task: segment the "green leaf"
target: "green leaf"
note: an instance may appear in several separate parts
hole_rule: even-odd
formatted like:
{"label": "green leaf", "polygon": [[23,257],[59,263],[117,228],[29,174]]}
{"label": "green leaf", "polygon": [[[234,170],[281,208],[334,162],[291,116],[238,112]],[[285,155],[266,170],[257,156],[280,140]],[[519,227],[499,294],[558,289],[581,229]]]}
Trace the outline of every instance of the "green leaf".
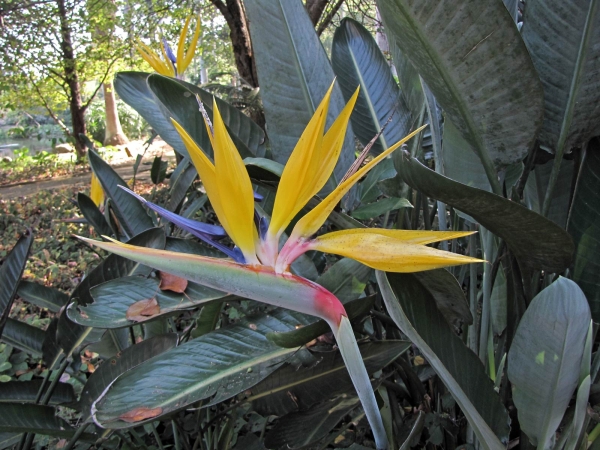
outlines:
{"label": "green leaf", "polygon": [[508,299],[507,294],[507,282],[504,270],[501,264],[498,270],[494,283],[490,297],[491,315],[491,320],[494,334],[498,336],[502,334],[507,325],[507,310],[508,312],[507,303]]}
{"label": "green leaf", "polygon": [[[324,49],[301,0],[258,0],[249,2],[245,6],[249,23],[256,64],[273,157],[275,161],[284,164],[289,157],[304,129],[335,77]],[[354,150],[353,133],[349,125],[342,151],[332,177],[323,191],[328,193],[341,179],[354,160]],[[343,96],[338,86],[334,86],[328,113],[327,127],[331,125],[344,106]]]}
{"label": "green leaf", "polygon": [[[537,131],[541,125],[543,110],[543,94],[539,79],[514,21],[502,3],[496,0],[466,0],[457,7],[455,0],[428,0],[417,2],[406,0],[378,0],[378,6],[390,42],[394,42],[410,60],[427,84],[447,116],[477,153],[490,180],[496,180],[495,166],[502,167],[522,160],[533,145]],[[501,193],[499,183],[495,182],[494,192]]]}
{"label": "green leaf", "polygon": [[572,278],[584,292],[589,303],[594,321],[600,321],[600,282],[598,275],[600,268],[600,211],[600,151],[595,143],[586,154],[581,166],[581,171],[573,201],[568,224],[568,230],[575,242],[576,250],[574,268]]}
{"label": "green leaf", "polygon": [[282,174],[284,169],[284,165],[272,160],[264,158],[245,158],[244,163],[249,174],[252,179],[263,181],[276,182],[278,183]]}
{"label": "green leaf", "polygon": [[162,156],[155,156],[152,164],[150,173],[151,181],[156,185],[161,183],[166,177],[166,172],[168,165],[168,161],[162,161]]}
{"label": "green leaf", "polygon": [[68,438],[72,437],[75,431],[67,422],[56,416],[54,407],[32,404],[8,403],[0,403],[0,432],[28,432],[64,438]]}
{"label": "green leaf", "polygon": [[163,291],[159,289],[160,280],[154,278],[132,277],[123,277],[98,285],[91,289],[90,293],[94,299],[93,303],[83,306],[73,303],[69,306],[68,317],[79,325],[103,328],[118,328],[131,326],[135,323],[127,319],[126,315],[129,308],[137,302],[155,298],[161,311],[154,315],[149,315],[139,322],[156,319],[188,309],[193,309],[207,302],[225,297],[228,294],[194,283],[189,283],[184,293],[180,294],[169,291]]}
{"label": "green leaf", "polygon": [[11,447],[19,443],[22,435],[21,433],[11,433],[7,432],[5,433],[0,433],[0,449],[3,449]]}
{"label": "green leaf", "polygon": [[342,258],[334,264],[323,274],[315,281],[319,284],[335,295],[343,304],[359,298],[363,293],[367,283],[372,273],[372,269],[356,261],[349,258]]}
{"label": "green leaf", "polygon": [[21,280],[16,294],[24,300],[41,308],[46,308],[52,312],[57,312],[68,302],[68,295],[54,288],[48,287],[31,281]]}
{"label": "green leaf", "polygon": [[[86,305],[93,302],[90,292],[92,287],[113,279],[136,274],[149,275],[151,269],[128,259],[114,255],[109,255],[106,259],[90,272],[73,291],[70,298],[70,302],[76,301],[78,305]],[[76,347],[80,345],[90,332],[91,328],[78,325],[68,318],[69,308],[65,308],[60,316],[57,326],[56,337],[59,346],[66,354],[70,354]],[[158,228],[152,228],[127,241],[132,245],[143,245],[153,248],[164,248],[166,243],[164,231]]]}
{"label": "green leaf", "polygon": [[[549,210],[546,217],[554,222],[563,228],[566,227],[569,210],[569,206],[571,199],[572,184],[575,164],[573,160],[563,160],[560,169],[550,205]],[[544,197],[548,188],[551,173],[554,162],[550,161],[542,165],[537,165],[529,175],[523,194],[525,204],[531,209],[541,214]]]}
{"label": "green leaf", "polygon": [[503,0],[506,7],[514,21],[517,22],[518,14],[518,10],[519,0]]}
{"label": "green leaf", "polygon": [[155,97],[162,105],[165,113],[168,112],[167,118],[173,117],[184,128],[207,155],[212,158],[212,149],[201,112],[195,96],[199,95],[211,121],[213,112],[213,99],[214,97],[225,124],[237,149],[242,157],[262,157],[265,153],[265,135],[263,130],[247,116],[237,109],[221,99],[215,97],[209,92],[190,83],[156,74],[148,76],[148,85]]}
{"label": "green leaf", "polygon": [[[280,177],[284,167],[282,164],[263,158],[246,158],[244,161],[251,178],[258,180],[273,182],[279,182]],[[328,218],[330,222],[343,229],[350,228],[365,227],[362,223],[343,213],[333,211]],[[320,203],[321,199],[316,196],[308,201],[307,208],[311,209]],[[272,191],[276,191],[274,187],[268,186]]]}
{"label": "green leaf", "polygon": [[306,411],[295,412],[288,414],[277,421],[275,425],[268,433],[265,438],[265,445],[269,448],[280,448],[293,449],[302,448],[323,438],[347,415],[360,404],[357,397],[353,396],[342,395],[323,402],[319,405]]}
{"label": "green leaf", "polygon": [[388,63],[370,32],[354,19],[344,18],[335,32],[331,52],[331,64],[339,82],[345,99],[349,100],[356,89],[360,85],[360,92],[351,118],[353,130],[363,145],[367,145],[387,123],[382,135],[375,141],[371,153],[378,154],[400,140],[410,132],[411,116],[398,87],[394,80]]}
{"label": "green leaf", "polygon": [[33,235],[29,231],[26,235],[22,235],[3,261],[0,267],[0,338],[1,338],[18,288],[20,279],[24,271],[30,249],[33,242]]}
{"label": "green leaf", "polygon": [[[522,35],[543,85],[545,102],[543,127],[538,137],[542,146],[554,153],[561,145],[566,152],[573,146],[579,146],[600,132],[600,112],[597,108],[600,98],[600,89],[598,85],[598,61],[600,54],[598,46],[600,19],[597,0],[570,2],[566,11],[565,3],[559,0],[538,1],[528,1],[523,24]],[[563,150],[557,151],[562,155]]]}
{"label": "green leaf", "polygon": [[365,204],[354,210],[351,214],[354,218],[361,220],[365,220],[380,216],[387,212],[402,208],[409,208],[413,206],[407,199],[403,198],[388,198],[382,199],[374,203]]}
{"label": "green leaf", "polygon": [[384,180],[394,178],[397,174],[391,158],[387,158],[379,163],[378,165],[369,172],[363,181],[359,184],[360,188],[360,199],[361,203],[370,203],[376,200],[381,195],[381,191],[379,187],[379,183]]}
{"label": "green leaf", "polygon": [[452,326],[459,326],[461,323],[469,325],[473,323],[473,318],[471,314],[467,300],[461,286],[453,275],[447,269],[437,269],[428,271],[406,274],[416,279],[429,293],[435,301],[437,308],[444,317],[447,323]]}
{"label": "green leaf", "polygon": [[9,318],[6,323],[3,334],[1,338],[2,341],[29,354],[36,358],[40,358],[42,355],[42,346],[46,335],[44,331],[31,325]]}
{"label": "green leaf", "polygon": [[170,197],[167,209],[174,212],[184,199],[185,198],[190,187],[198,174],[196,169],[189,159],[185,157],[179,164],[177,168],[171,177]]}
{"label": "green leaf", "polygon": [[583,380],[579,386],[577,391],[575,409],[573,420],[570,426],[570,435],[565,447],[565,450],[577,450],[577,445],[580,441],[580,437],[583,430],[584,425],[586,421],[588,404],[591,385],[591,378],[589,373]]}
{"label": "green leaf", "polygon": [[158,103],[147,84],[147,79],[150,74],[142,72],[119,72],[115,77],[114,82],[114,86],[120,98],[139,113],[161,137],[166,142],[178,153],[185,157],[189,157],[187,150],[178,133],[170,121],[161,110],[162,105]]}
{"label": "green leaf", "polygon": [[538,448],[547,448],[551,443],[573,394],[580,381],[580,369],[591,316],[585,296],[576,283],[560,276],[556,281],[539,293],[531,302],[520,322],[508,353],[508,368],[507,375],[513,386],[513,399],[518,412],[519,421],[521,428]]}
{"label": "green leaf", "polygon": [[[147,408],[155,411],[157,417],[173,412],[204,399],[210,399],[206,406],[223,401],[253,386],[271,373],[299,349],[283,349],[270,342],[265,335],[273,331],[287,331],[306,321],[304,315],[284,310],[277,310],[254,320],[245,319],[235,325],[211,332],[153,358],[122,375],[95,402],[94,421],[100,425],[109,428],[127,428],[144,422],[129,423],[119,420],[120,416],[138,408]],[[173,368],[186,367],[174,377]]]}
{"label": "green leaf", "polygon": [[574,249],[572,240],[566,231],[542,216],[500,196],[453,181],[425,167],[415,159],[406,155],[399,169],[406,183],[430,197],[451,205],[469,215],[486,228],[506,241],[509,248],[518,259],[520,264],[529,269],[536,270],[543,269],[551,273],[558,273],[568,267],[572,259]]}
{"label": "green leaf", "polygon": [[458,129],[454,125],[451,120],[446,119],[444,123],[443,138],[443,154],[444,175],[452,179],[465,185],[491,192],[491,187],[482,164],[471,146],[461,135]]}
{"label": "green leaf", "polygon": [[92,404],[105,390],[112,382],[124,373],[138,366],[148,360],[162,354],[167,351],[175,347],[178,339],[176,334],[170,333],[145,340],[126,349],[120,353],[103,362],[97,370],[90,375],[83,389],[80,400],[78,405],[83,413],[83,421],[90,416]]}
{"label": "green leaf", "polygon": [[498,450],[504,449],[509,437],[509,417],[479,359],[452,330],[437,309],[431,295],[418,283],[413,278],[403,274],[381,272],[377,271],[376,275],[388,312],[404,334],[416,345],[456,400],[473,429],[483,449]]}
{"label": "green leaf", "polygon": [[415,125],[418,120],[424,107],[425,96],[422,87],[421,80],[419,74],[411,62],[401,50],[394,39],[387,39],[398,76],[401,92],[406,104],[409,108]]}
{"label": "green leaf", "polygon": [[[249,398],[257,412],[265,416],[274,414],[280,416],[299,409],[304,410],[309,408],[325,399],[344,393],[353,393],[353,385],[339,351],[313,354],[318,358],[319,362],[308,367],[297,368],[290,364],[286,364],[251,389],[251,393]],[[360,350],[368,373],[374,373],[385,367],[410,348],[410,343],[405,341],[388,341],[369,342],[359,345]]]}
{"label": "green leaf", "polygon": [[102,213],[90,198],[86,194],[79,192],[77,198],[77,200],[80,211],[88,222],[94,229],[98,236],[112,236],[113,232]]}
{"label": "green leaf", "polygon": [[[12,381],[5,383],[0,383],[0,403],[14,402],[25,403],[35,403],[38,393],[43,381],[39,379],[28,381]],[[75,401],[75,393],[71,384],[63,383],[58,383],[53,392],[49,402],[50,405],[56,405]]]}
{"label": "green leaf", "polygon": [[139,201],[118,186],[129,187],[126,183],[97,153],[90,149],[88,154],[90,165],[98,178],[105,193],[110,198],[110,205],[114,212],[126,236],[130,238],[146,230],[154,227],[152,220],[144,208]]}

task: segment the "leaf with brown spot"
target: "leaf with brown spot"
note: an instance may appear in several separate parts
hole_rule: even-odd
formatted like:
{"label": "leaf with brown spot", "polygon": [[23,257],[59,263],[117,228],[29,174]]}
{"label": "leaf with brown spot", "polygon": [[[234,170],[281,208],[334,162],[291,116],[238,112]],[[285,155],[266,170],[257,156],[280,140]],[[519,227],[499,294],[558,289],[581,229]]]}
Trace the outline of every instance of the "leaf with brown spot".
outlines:
{"label": "leaf with brown spot", "polygon": [[162,407],[152,408],[144,407],[140,407],[132,410],[119,416],[119,419],[126,422],[131,423],[137,422],[155,417],[161,414],[163,410]]}
{"label": "leaf with brown spot", "polygon": [[185,279],[159,270],[160,282],[159,288],[164,291],[164,290],[168,290],[177,293],[184,293],[189,282]]}
{"label": "leaf with brown spot", "polygon": [[126,318],[129,320],[138,322],[146,320],[151,317],[160,313],[160,307],[156,299],[157,298],[153,298],[141,300],[132,304],[128,309],[126,313]]}

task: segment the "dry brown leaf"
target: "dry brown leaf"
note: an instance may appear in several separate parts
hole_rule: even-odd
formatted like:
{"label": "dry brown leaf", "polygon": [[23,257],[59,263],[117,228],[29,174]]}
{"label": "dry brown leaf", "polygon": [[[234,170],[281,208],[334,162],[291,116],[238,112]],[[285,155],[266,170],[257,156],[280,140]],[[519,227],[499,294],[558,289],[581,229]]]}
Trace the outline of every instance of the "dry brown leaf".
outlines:
{"label": "dry brown leaf", "polygon": [[138,322],[146,320],[151,317],[160,313],[160,307],[156,299],[157,298],[153,298],[141,300],[131,305],[128,309],[126,313],[126,318],[129,320]]}
{"label": "dry brown leaf", "polygon": [[137,422],[155,417],[161,414],[163,410],[161,407],[153,408],[144,407],[140,407],[132,410],[119,416],[119,419],[126,422],[131,423]]}
{"label": "dry brown leaf", "polygon": [[177,293],[183,293],[186,289],[189,282],[185,279],[165,272],[159,271],[160,281],[159,288],[164,291],[167,290]]}

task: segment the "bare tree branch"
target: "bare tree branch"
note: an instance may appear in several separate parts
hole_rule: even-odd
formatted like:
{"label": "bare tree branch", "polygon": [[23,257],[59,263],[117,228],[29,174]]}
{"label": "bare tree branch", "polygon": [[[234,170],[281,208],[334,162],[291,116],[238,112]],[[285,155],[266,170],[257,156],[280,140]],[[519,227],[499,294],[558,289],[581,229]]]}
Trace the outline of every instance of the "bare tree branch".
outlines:
{"label": "bare tree branch", "polygon": [[337,2],[322,20],[318,26],[316,32],[319,37],[331,22],[337,12],[344,2],[346,0],[338,0]]}
{"label": "bare tree branch", "polygon": [[63,131],[67,136],[72,137],[72,134],[68,127],[66,126],[54,112],[50,106],[47,102],[44,96],[40,90],[38,86],[30,75],[22,72],[27,76],[34,87],[44,107],[52,118]]}
{"label": "bare tree branch", "polygon": [[104,83],[110,72],[112,67],[119,58],[119,56],[116,56],[109,64],[99,84],[85,104],[82,106],[82,110],[85,112],[93,100]]}

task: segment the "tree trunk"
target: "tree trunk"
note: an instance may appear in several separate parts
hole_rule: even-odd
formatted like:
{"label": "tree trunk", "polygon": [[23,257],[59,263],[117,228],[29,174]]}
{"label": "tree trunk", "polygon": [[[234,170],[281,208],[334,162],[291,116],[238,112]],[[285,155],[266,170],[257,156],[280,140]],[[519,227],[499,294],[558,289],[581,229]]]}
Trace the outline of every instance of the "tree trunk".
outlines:
{"label": "tree trunk", "polygon": [[112,82],[107,82],[103,84],[106,121],[106,128],[105,132],[104,145],[112,145],[114,146],[128,143],[129,141],[122,129],[118,114]]}
{"label": "tree trunk", "polygon": [[221,0],[210,0],[216,8],[217,7],[225,19],[230,30],[230,37],[232,44],[236,66],[240,77],[246,81],[251,87],[258,87],[258,78],[255,65],[250,37],[244,9],[241,0],[226,0],[226,4]]}
{"label": "tree trunk", "polygon": [[70,28],[68,23],[67,12],[65,5],[65,0],[55,0],[58,8],[61,26],[61,48],[63,56],[63,63],[65,78],[67,82],[69,90],[69,104],[72,121],[72,127],[76,150],[79,158],[84,157],[86,153],[84,144],[80,137],[80,134],[86,134],[85,113],[85,109],[82,102],[81,95],[80,86],[77,73],[76,62],[74,54]]}
{"label": "tree trunk", "polygon": [[316,27],[323,13],[323,12],[329,1],[330,0],[306,0],[305,6],[314,27]]}

